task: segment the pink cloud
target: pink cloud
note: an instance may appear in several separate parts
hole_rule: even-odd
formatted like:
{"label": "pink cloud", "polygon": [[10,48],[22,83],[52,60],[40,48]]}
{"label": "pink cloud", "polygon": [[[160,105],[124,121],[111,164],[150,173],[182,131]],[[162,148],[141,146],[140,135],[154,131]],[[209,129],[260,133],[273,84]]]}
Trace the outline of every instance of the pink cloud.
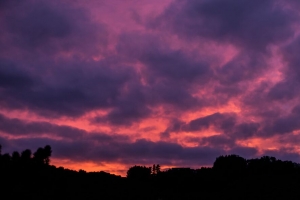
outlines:
{"label": "pink cloud", "polygon": [[0,142],[7,151],[23,148],[33,148],[51,144],[55,163],[72,167],[76,163],[83,163],[80,168],[95,169],[101,168],[116,172],[117,165],[123,170],[130,165],[159,163],[166,166],[209,166],[219,154],[238,154],[247,157],[269,154],[299,162],[299,150],[292,147],[297,140],[300,127],[298,90],[300,78],[298,54],[300,47],[297,23],[299,16],[296,1],[267,0],[263,2],[207,0],[195,1],[116,1],[112,2],[96,1],[83,2],[77,1],[46,1],[26,0],[19,3],[5,0],[0,2],[0,43],[0,104],[1,108],[0,123]]}

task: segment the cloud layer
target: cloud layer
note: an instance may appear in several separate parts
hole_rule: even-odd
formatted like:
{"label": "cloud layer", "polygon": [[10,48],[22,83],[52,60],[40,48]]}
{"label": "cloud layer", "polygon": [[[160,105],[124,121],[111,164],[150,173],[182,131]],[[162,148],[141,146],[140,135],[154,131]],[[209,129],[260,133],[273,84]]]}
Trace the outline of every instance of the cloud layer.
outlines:
{"label": "cloud layer", "polygon": [[53,147],[53,160],[64,165],[65,160],[74,163],[81,163],[82,168],[89,162],[99,165],[99,169],[113,171],[104,164],[118,166],[123,169],[131,165],[159,163],[166,166],[210,166],[217,155],[224,154],[237,154],[247,157],[254,157],[268,154],[300,162],[298,145],[300,125],[300,96],[298,90],[300,86],[300,64],[299,5],[296,1],[268,0],[262,2],[247,0],[236,1],[204,0],[143,1],[139,3],[117,0],[116,4],[94,1],[83,3],[76,1],[46,1],[28,0],[16,2],[5,0],[0,2],[0,113],[0,141],[5,152],[23,148],[35,148],[49,144]]}

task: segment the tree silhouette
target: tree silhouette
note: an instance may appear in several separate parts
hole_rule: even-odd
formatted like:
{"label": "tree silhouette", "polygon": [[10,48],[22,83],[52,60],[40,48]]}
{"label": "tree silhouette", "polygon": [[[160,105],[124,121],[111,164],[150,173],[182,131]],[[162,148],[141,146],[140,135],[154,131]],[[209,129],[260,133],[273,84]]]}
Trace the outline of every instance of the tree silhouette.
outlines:
{"label": "tree silhouette", "polygon": [[[131,166],[127,172],[127,178],[120,177],[104,172],[87,172],[83,170],[76,171],[60,167],[50,166],[49,162],[52,151],[50,146],[47,145],[43,148],[38,148],[32,157],[31,150],[27,149],[21,153],[15,151],[11,154],[6,153],[0,156],[0,185],[1,191],[0,197],[10,195],[10,199],[39,199],[46,196],[49,199],[58,199],[65,197],[72,199],[80,198],[85,199],[124,199],[206,199],[243,199],[247,200],[258,199],[300,199],[300,165],[291,161],[284,161],[278,160],[274,157],[264,156],[260,158],[247,160],[237,155],[229,155],[217,157],[212,168],[210,167],[202,167],[201,169],[181,168],[173,168],[164,171],[160,171],[160,164],[155,164],[150,167],[140,166]],[[28,164],[24,164],[25,160]]]}
{"label": "tree silhouette", "polygon": [[47,165],[49,165],[50,161],[50,157],[52,153],[52,150],[50,145],[46,145],[44,148],[44,163]]}
{"label": "tree silhouette", "polygon": [[10,154],[6,153],[2,155],[1,158],[2,163],[6,166],[8,166],[10,164],[11,158]]}
{"label": "tree silhouette", "polygon": [[158,163],[155,168],[156,174],[160,173],[160,165]]}
{"label": "tree silhouette", "polygon": [[213,169],[214,169],[218,171],[227,172],[232,173],[232,172],[236,173],[244,171],[247,167],[247,160],[237,155],[227,155],[225,156],[221,156],[217,157],[213,165]]}
{"label": "tree silhouette", "polygon": [[153,175],[157,175],[156,174],[160,173],[160,166],[158,163],[157,165],[153,164],[152,170],[151,170]]}
{"label": "tree silhouette", "polygon": [[21,160],[22,162],[27,164],[31,161],[32,153],[30,149],[28,149],[24,150],[21,154]]}
{"label": "tree silhouette", "polygon": [[48,145],[47,145],[43,148],[39,147],[35,153],[34,154],[34,158],[33,156],[34,161],[38,164],[44,164],[48,165],[50,160],[50,158],[49,158],[51,155],[52,151],[50,146]]}
{"label": "tree silhouette", "polygon": [[21,157],[19,153],[20,152],[14,151],[12,154],[12,158],[11,156],[12,162],[17,163],[19,162]]}
{"label": "tree silhouette", "polygon": [[130,168],[129,169],[127,172],[127,178],[130,179],[141,180],[145,180],[149,179],[149,178],[151,174],[151,167],[139,166],[134,166]]}

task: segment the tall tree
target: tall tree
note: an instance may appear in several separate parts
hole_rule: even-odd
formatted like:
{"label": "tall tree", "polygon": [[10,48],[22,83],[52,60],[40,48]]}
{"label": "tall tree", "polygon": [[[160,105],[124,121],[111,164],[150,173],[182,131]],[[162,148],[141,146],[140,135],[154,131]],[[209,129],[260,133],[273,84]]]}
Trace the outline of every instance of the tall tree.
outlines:
{"label": "tall tree", "polygon": [[52,155],[52,150],[50,145],[46,145],[44,148],[44,163],[47,165],[49,165],[50,161],[51,153]]}
{"label": "tall tree", "polygon": [[32,153],[30,149],[28,149],[24,150],[21,154],[21,161],[25,163],[29,163],[31,159],[32,155]]}
{"label": "tall tree", "polygon": [[43,148],[39,147],[35,153],[34,152],[34,156],[33,158],[36,163],[40,164],[44,164],[48,165],[50,161],[50,157],[52,153],[51,147],[48,145],[47,145]]}
{"label": "tall tree", "polygon": [[155,167],[156,174],[160,173],[160,165],[158,163]]}
{"label": "tall tree", "polygon": [[12,162],[17,163],[19,162],[21,157],[19,153],[20,152],[14,151],[12,154]]}

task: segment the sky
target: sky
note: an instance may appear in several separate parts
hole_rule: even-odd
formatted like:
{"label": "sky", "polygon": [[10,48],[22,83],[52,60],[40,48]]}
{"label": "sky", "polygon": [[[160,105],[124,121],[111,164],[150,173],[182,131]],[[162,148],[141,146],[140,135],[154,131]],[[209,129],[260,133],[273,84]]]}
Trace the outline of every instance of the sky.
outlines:
{"label": "sky", "polygon": [[279,159],[300,162],[300,59],[300,2],[296,0],[156,0],[91,0],[87,1],[71,0],[14,0],[0,0],[0,141],[3,153],[28,149],[34,150],[49,144],[52,148],[51,164],[76,170],[101,171],[124,175],[130,166],[160,164],[162,168],[211,166],[217,156],[235,153],[245,158],[255,158],[265,155],[274,156]]}

